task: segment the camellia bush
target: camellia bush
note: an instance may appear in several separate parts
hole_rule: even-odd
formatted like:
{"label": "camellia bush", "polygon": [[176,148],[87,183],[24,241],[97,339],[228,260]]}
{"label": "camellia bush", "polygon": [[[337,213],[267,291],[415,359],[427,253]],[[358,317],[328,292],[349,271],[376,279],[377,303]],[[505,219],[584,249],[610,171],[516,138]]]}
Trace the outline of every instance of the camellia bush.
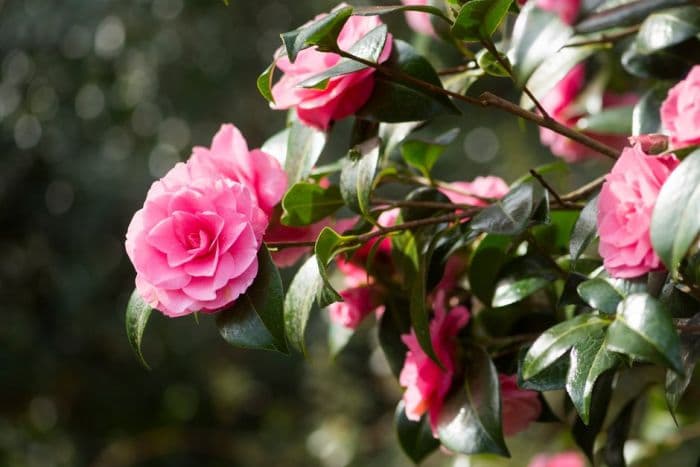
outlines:
{"label": "camellia bush", "polygon": [[[194,147],[190,157],[154,182],[127,229],[126,249],[136,271],[136,287],[125,312],[128,337],[142,363],[141,340],[153,309],[173,318],[199,313],[214,314],[222,338],[236,347],[304,353],[307,321],[327,312],[331,350],[338,353],[362,322],[375,327],[380,348],[404,393],[394,416],[402,450],[416,463],[441,446],[446,453],[511,455],[503,438],[524,431],[532,421],[557,421],[568,427],[581,450],[594,464],[625,465],[624,448],[633,417],[648,386],[662,385],[672,414],[688,388],[700,350],[700,101],[700,6],[697,1],[659,0],[448,0],[437,2],[415,0],[392,6],[355,7],[343,3],[292,31],[281,32],[282,43],[256,85],[273,110],[288,110],[287,125],[256,150],[233,124],[223,124],[208,147]],[[458,133],[450,130],[429,141],[414,135],[438,117],[468,111],[472,105],[539,127],[540,141],[560,160],[531,170],[510,184],[493,175],[468,180],[437,180],[431,170]],[[431,36],[462,58],[438,70],[432,59],[392,35],[382,18],[402,13],[416,34]],[[586,160],[607,173],[567,193],[557,191],[547,179],[554,170]],[[336,121],[354,121],[348,150],[329,165],[316,164]],[[476,93],[469,88],[486,76],[509,81],[521,97],[517,102],[488,91]],[[582,455],[572,452],[534,460],[536,466],[585,465]],[[290,284],[282,284],[279,267],[292,269]]]}

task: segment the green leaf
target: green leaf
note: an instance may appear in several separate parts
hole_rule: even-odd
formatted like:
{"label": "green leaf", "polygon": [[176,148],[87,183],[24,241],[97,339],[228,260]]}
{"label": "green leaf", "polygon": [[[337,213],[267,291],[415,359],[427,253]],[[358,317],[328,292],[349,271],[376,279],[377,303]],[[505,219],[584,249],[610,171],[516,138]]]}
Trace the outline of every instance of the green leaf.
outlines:
{"label": "green leaf", "polygon": [[630,26],[639,23],[651,13],[662,9],[668,7],[687,4],[687,0],[653,0],[651,1],[632,1],[622,4],[615,4],[611,7],[602,9],[589,17],[580,22],[576,26],[577,32],[584,33],[600,31],[611,28],[616,27]]}
{"label": "green leaf", "polygon": [[[353,55],[377,64],[387,38],[387,26],[383,24],[373,29],[362,37],[350,47],[347,51]],[[357,61],[347,58],[342,58],[337,64],[309,78],[298,84],[299,87],[325,89],[330,79],[334,77],[356,72],[368,67]]]}
{"label": "green leaf", "polygon": [[342,197],[348,207],[357,212],[369,217],[370,215],[370,200],[374,179],[376,175],[379,159],[379,154],[380,142],[379,138],[374,137],[357,145],[349,151],[347,158],[347,163],[341,172],[340,179],[340,189]]}
{"label": "green leaf", "polygon": [[127,305],[125,319],[126,331],[128,340],[137,357],[140,362],[146,369],[150,369],[142,353],[141,346],[144,331],[153,308],[146,303],[139,294],[137,290],[133,290]]}
{"label": "green leaf", "polygon": [[415,11],[424,12],[440,18],[449,23],[452,21],[443,13],[441,9],[433,6],[425,5],[389,5],[387,6],[374,6],[356,7],[353,12],[353,15],[364,16],[372,16],[404,11]]}
{"label": "green leaf", "polygon": [[611,369],[616,368],[622,364],[622,359],[619,354],[607,350],[604,330],[600,328],[575,344],[571,350],[569,370],[567,377],[566,389],[583,423],[588,425],[590,420],[590,406],[594,386],[598,378],[605,372]]}
{"label": "green leaf", "polygon": [[659,133],[661,129],[660,108],[667,95],[668,89],[667,85],[660,84],[653,87],[646,92],[640,99],[634,107],[632,118],[632,134],[637,136],[644,134],[652,134]]}
{"label": "green leaf", "polygon": [[540,184],[526,182],[514,188],[503,198],[497,201],[477,214],[470,222],[471,228],[476,231],[506,235],[517,235],[523,232],[528,226],[540,207],[547,204],[546,194]]}
{"label": "green leaf", "polygon": [[297,226],[310,225],[330,215],[345,205],[338,186],[333,185],[326,189],[314,183],[298,182],[289,189],[282,200],[283,214],[281,218],[282,223],[286,225]]}
{"label": "green leaf", "polygon": [[598,198],[598,194],[590,199],[582,210],[571,234],[569,253],[572,261],[572,266],[575,265],[576,260],[581,256],[591,242],[597,235]]}
{"label": "green leaf", "polygon": [[299,52],[304,49],[313,46],[320,46],[327,49],[335,48],[337,37],[347,20],[353,12],[353,8],[349,6],[342,6],[332,11],[327,15],[304,25],[294,30],[281,34],[281,38],[290,61],[294,62]]}
{"label": "green leaf", "polygon": [[284,163],[284,168],[290,185],[308,177],[312,169],[318,160],[325,146],[327,139],[326,133],[317,129],[305,125],[295,120],[290,126],[287,143],[287,151]]}
{"label": "green leaf", "polygon": [[550,281],[541,277],[530,277],[517,280],[500,281],[496,287],[491,305],[493,307],[503,307],[521,301],[541,289],[549,285]]}
{"label": "green leaf", "polygon": [[406,353],[408,349],[402,340],[400,335],[410,333],[410,324],[407,316],[405,316],[405,311],[408,306],[406,303],[396,304],[390,299],[386,304],[386,309],[379,320],[378,331],[378,337],[380,346],[388,362],[394,376],[398,379],[404,364]]}
{"label": "green leaf", "polygon": [[624,297],[604,279],[595,278],[586,281],[578,285],[577,290],[579,295],[583,300],[587,304],[594,309],[599,310],[607,314],[614,315],[617,310],[618,304],[622,301]]}
{"label": "green leaf", "polygon": [[421,171],[424,176],[430,177],[430,172],[437,161],[450,143],[452,143],[459,133],[459,129],[455,128],[440,135],[433,141],[427,141],[415,139],[411,140],[406,140],[401,146],[401,152],[402,156],[407,163],[413,167]]}
{"label": "green leaf", "polygon": [[501,269],[508,259],[507,251],[513,241],[510,237],[488,234],[479,243],[471,259],[468,270],[468,277],[472,293],[484,304],[488,304],[492,301],[497,280]]}
{"label": "green leaf", "polygon": [[642,78],[650,78],[674,80],[680,80],[686,75],[692,66],[700,60],[700,40],[693,38],[679,44],[649,54],[641,53],[636,42],[631,43],[628,49],[623,53],[621,62],[625,70],[632,75]]}
{"label": "green leaf", "polygon": [[618,314],[615,320],[608,329],[607,340],[607,345],[610,350],[627,355],[635,359],[649,361],[665,366],[683,375],[683,368],[680,352],[680,340],[670,315],[662,303],[648,294],[637,293],[627,296],[618,307]]}
{"label": "green leaf", "polygon": [[[449,114],[459,114],[459,110],[454,105],[449,98],[443,94],[428,90],[398,76],[386,76],[382,74],[375,74],[375,83],[373,92],[369,100],[357,113],[359,117],[376,121],[394,123],[427,120],[440,115]],[[416,52],[408,43],[394,39],[391,58],[382,64],[386,68],[428,83],[441,88],[442,84],[436,72],[430,62]]]}
{"label": "green leaf", "polygon": [[[477,62],[480,68],[488,75],[499,77],[509,77],[510,75],[507,69],[505,69],[499,60],[487,49],[481,49],[476,55]],[[501,60],[506,63],[509,61],[507,56],[499,52]]]}
{"label": "green leaf", "polygon": [[258,272],[253,283],[244,293],[237,298],[233,305],[225,309],[217,314],[216,323],[221,335],[228,343],[238,347],[258,349],[275,350],[286,353],[287,349],[285,334],[284,315],[284,292],[279,272],[266,247],[262,247],[258,254]]}
{"label": "green leaf", "polygon": [[330,283],[326,268],[336,254],[340,253],[343,249],[342,244],[347,237],[342,237],[330,227],[324,227],[316,241],[314,249],[315,256],[318,262],[318,269],[323,281],[323,287],[318,291],[317,300],[319,306],[324,307],[338,301],[342,301],[342,298]]}
{"label": "green leaf", "polygon": [[589,422],[587,426],[579,417],[574,424],[572,434],[577,444],[590,460],[593,465],[594,461],[594,454],[593,450],[595,441],[603,426],[609,407],[612,394],[612,384],[614,372],[608,371],[599,377],[594,386],[589,411]]}
{"label": "green leaf", "polygon": [[563,355],[545,369],[536,375],[531,377],[527,380],[523,379],[522,374],[524,360],[529,348],[521,348],[518,354],[518,387],[540,392],[564,389],[566,386],[566,380],[569,367],[569,356]]}
{"label": "green leaf", "polygon": [[[443,203],[451,203],[450,199],[443,193],[437,189],[430,187],[420,187],[411,191],[406,197],[407,201],[437,202]],[[444,214],[447,210],[422,207],[409,207],[403,206],[400,211],[402,221],[405,222],[413,221],[437,215]]]}
{"label": "green leaf", "polygon": [[270,103],[274,103],[274,98],[271,91],[272,83],[272,78],[274,73],[275,67],[275,62],[272,62],[259,76],[256,82],[257,88],[261,95]]}
{"label": "green leaf", "polygon": [[685,6],[687,7],[674,8],[656,12],[650,15],[644,20],[636,37],[637,47],[640,52],[646,54],[678,44],[697,35],[700,31],[700,9],[695,6]]}
{"label": "green leaf", "polygon": [[509,55],[512,60],[516,83],[520,88],[526,83],[536,69],[547,59],[555,55],[573,33],[572,28],[562,22],[557,15],[535,7],[535,2],[528,2],[523,8],[517,19],[513,30],[512,49]]}
{"label": "green leaf", "polygon": [[452,35],[456,38],[464,41],[473,42],[477,42],[483,39],[489,39],[496,30],[505,17],[513,0],[471,0],[463,5],[451,29]]}
{"label": "green leaf", "polygon": [[318,266],[318,262],[315,256],[311,256],[304,263],[298,271],[289,286],[284,302],[284,318],[286,335],[290,344],[297,349],[305,353],[304,334],[309,316],[318,292],[323,286],[323,280],[320,274]]}
{"label": "green leaf", "polygon": [[403,401],[400,401],[395,412],[394,419],[399,443],[403,451],[415,464],[419,464],[426,457],[440,446],[439,441],[433,436],[427,414],[422,417],[418,422],[412,421],[407,418],[405,412],[405,405]]}
{"label": "green leaf", "polygon": [[497,371],[487,352],[480,347],[470,346],[467,350],[465,362],[465,379],[464,386],[445,402],[439,417],[437,429],[439,439],[445,447],[452,451],[468,455],[480,453],[489,453],[505,456],[510,456],[503,438],[501,422],[501,406],[500,391]]}
{"label": "green leaf", "polygon": [[696,150],[684,159],[663,184],[657,199],[652,216],[650,229],[652,245],[659,256],[669,271],[676,275],[681,262],[700,232],[700,218],[697,214],[697,208],[700,204],[700,150]]}
{"label": "green leaf", "polygon": [[535,376],[555,362],[575,344],[580,340],[608,326],[609,321],[590,313],[585,313],[558,324],[544,332],[533,344],[524,358],[522,375],[525,380]]}
{"label": "green leaf", "polygon": [[606,135],[629,135],[632,131],[632,126],[633,106],[619,106],[605,109],[593,115],[589,115],[578,120],[576,125],[579,130],[586,131]]}

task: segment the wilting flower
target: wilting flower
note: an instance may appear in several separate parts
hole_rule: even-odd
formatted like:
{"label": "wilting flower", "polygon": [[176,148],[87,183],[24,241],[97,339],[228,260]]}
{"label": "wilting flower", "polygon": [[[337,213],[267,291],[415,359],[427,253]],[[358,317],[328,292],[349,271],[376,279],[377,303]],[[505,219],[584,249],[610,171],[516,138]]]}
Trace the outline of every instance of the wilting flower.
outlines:
{"label": "wilting flower", "polygon": [[695,65],[685,79],[678,83],[670,90],[666,99],[661,106],[661,120],[664,127],[669,133],[672,146],[677,147],[700,144],[700,65]]}
{"label": "wilting flower", "polygon": [[251,285],[258,271],[257,253],[262,244],[262,237],[268,222],[265,212],[259,208],[255,196],[245,185],[223,177],[195,177],[189,165],[179,162],[170,172],[151,186],[142,209],[135,214],[128,228],[126,239],[126,250],[137,272],[136,285],[139,294],[153,307],[172,317],[180,316],[197,311],[215,311],[231,303]]}
{"label": "wilting flower", "polygon": [[[342,58],[338,54],[319,51],[313,48],[307,48],[300,52],[293,63],[286,56],[282,56],[276,61],[276,65],[284,74],[272,88],[273,102],[272,107],[276,109],[296,109],[297,116],[305,124],[324,130],[328,128],[331,121],[339,120],[353,114],[367,102],[374,87],[374,68],[366,68],[359,71],[330,78],[323,88],[301,86],[305,81],[337,65]],[[352,45],[368,33],[382,24],[378,16],[351,16],[344,25],[338,37],[337,43],[341,50],[348,51]],[[377,63],[382,63],[389,58],[392,48],[392,36],[388,34]],[[315,17],[322,18],[326,14]]]}
{"label": "wilting flower", "polygon": [[520,389],[517,384],[517,377],[514,375],[507,375],[499,374],[499,379],[502,403],[502,417],[503,431],[506,436],[512,436],[524,430],[539,417],[542,407],[537,392],[533,391]]}
{"label": "wilting flower", "polygon": [[638,145],[630,148],[625,148],[611,171],[607,176],[599,197],[598,206],[598,228],[600,236],[599,253],[603,257],[605,269],[614,277],[628,278],[637,276],[662,268],[660,259],[653,250],[650,235],[650,226],[653,209],[661,187],[680,161],[673,155],[657,156],[648,156]]}
{"label": "wilting flower", "polygon": [[406,415],[409,420],[418,421],[423,414],[428,413],[430,423],[434,433],[436,429],[440,413],[446,396],[450,388],[455,371],[457,343],[456,337],[460,330],[469,322],[469,312],[465,306],[458,306],[447,312],[437,308],[430,324],[430,334],[433,347],[437,357],[444,368],[440,368],[422,349],[413,330],[408,334],[402,335],[402,339],[408,348],[404,364],[399,379],[400,385],[406,388],[403,397]]}

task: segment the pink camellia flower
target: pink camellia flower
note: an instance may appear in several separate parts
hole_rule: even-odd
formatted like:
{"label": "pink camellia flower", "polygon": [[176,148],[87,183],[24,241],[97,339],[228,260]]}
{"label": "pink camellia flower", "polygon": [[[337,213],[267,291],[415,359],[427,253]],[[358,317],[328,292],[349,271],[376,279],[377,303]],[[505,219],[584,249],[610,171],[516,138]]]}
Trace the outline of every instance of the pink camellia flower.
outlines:
{"label": "pink camellia flower", "polygon": [[482,207],[489,204],[485,199],[500,199],[508,193],[509,187],[503,179],[495,176],[480,176],[475,178],[472,182],[452,182],[446,187],[440,188],[440,191],[448,197],[453,203],[460,204],[465,204],[477,207]]}
{"label": "pink camellia flower", "polygon": [[[418,11],[406,11],[405,14],[406,20],[410,28],[419,33],[431,36],[435,36],[436,34],[433,27],[430,14]],[[404,5],[430,6],[430,0],[401,0]]]}
{"label": "pink camellia flower", "polygon": [[533,458],[527,467],[585,467],[586,463],[583,457],[579,453],[572,451],[552,455],[546,454],[540,454]]}
{"label": "pink camellia flower", "polygon": [[343,290],[339,292],[344,301],[333,303],[328,307],[331,320],[336,323],[347,328],[355,329],[366,316],[376,309],[379,304],[377,294],[374,288],[366,285]]}
{"label": "pink camellia flower", "polygon": [[662,156],[648,156],[637,146],[625,148],[606,179],[599,196],[597,221],[600,237],[599,252],[604,261],[605,269],[614,277],[627,278],[639,276],[662,267],[660,260],[652,248],[650,233],[650,225],[653,209],[661,187],[671,173],[680,162],[673,154]]}
{"label": "pink camellia flower", "polygon": [[[285,73],[272,88],[274,102],[271,106],[275,109],[284,109],[295,108],[299,119],[305,124],[324,130],[328,129],[330,122],[341,119],[353,114],[367,102],[374,87],[374,68],[367,68],[356,72],[330,78],[323,89],[300,87],[301,83],[336,65],[342,59],[338,54],[318,51],[314,48],[301,50],[293,64],[285,55],[277,59],[276,66]],[[356,42],[372,30],[382,24],[377,16],[350,16],[338,36],[338,47],[346,51]],[[389,33],[377,63],[382,63],[389,58],[392,48],[392,37]],[[321,14],[316,19],[326,16]]]}
{"label": "pink camellia flower", "polygon": [[444,370],[428,357],[420,346],[414,331],[409,334],[402,335],[402,339],[408,348],[404,364],[399,379],[400,385],[406,388],[403,397],[406,415],[409,420],[418,421],[423,414],[428,413],[431,427],[435,435],[440,412],[444,403],[444,399],[450,388],[455,370],[455,361],[457,346],[456,337],[459,332],[469,321],[469,312],[465,306],[458,306],[447,312],[440,309],[435,310],[435,314],[430,324],[430,333],[433,346],[437,357],[443,365]]}
{"label": "pink camellia flower", "polygon": [[136,285],[139,294],[152,306],[168,316],[175,317],[198,311],[215,311],[231,303],[251,285],[258,271],[257,253],[262,244],[262,237],[268,222],[266,214],[259,208],[255,197],[247,187],[228,178],[195,178],[189,165],[179,162],[165,177],[153,183],[147,195],[143,208],[134,214],[126,236],[126,250],[137,272]]}
{"label": "pink camellia flower", "polygon": [[258,204],[268,216],[272,213],[273,208],[282,199],[287,187],[287,179],[286,174],[276,159],[270,155],[258,149],[249,151],[246,140],[237,128],[231,124],[223,124],[212,140],[211,147],[194,147],[188,164],[195,178],[214,178],[225,177],[248,187],[256,198]]}
{"label": "pink camellia flower", "polygon": [[700,65],[695,65],[685,79],[677,84],[669,91],[666,99],[663,103],[660,110],[662,124],[669,134],[672,146],[679,147],[700,144]]}
{"label": "pink camellia flower", "polygon": [[536,6],[544,10],[557,14],[564,23],[569,24],[573,24],[578,16],[581,0],[536,0]]}
{"label": "pink camellia flower", "polygon": [[[585,116],[572,110],[574,101],[585,85],[585,67],[584,63],[579,63],[570,70],[540,102],[551,118],[568,127],[575,127],[581,118]],[[595,156],[598,154],[590,148],[545,127],[540,127],[540,139],[543,144],[549,147],[553,154],[562,158],[568,162],[578,162]],[[603,96],[601,108],[605,109],[635,104],[639,97],[633,93],[619,95],[607,92]],[[587,135],[609,146],[620,149],[627,145],[627,139],[620,135],[604,135],[586,131]]]}
{"label": "pink camellia flower", "polygon": [[499,379],[502,403],[502,417],[503,431],[506,436],[512,436],[524,430],[539,417],[542,407],[537,392],[533,391],[520,389],[517,385],[517,376],[499,374]]}

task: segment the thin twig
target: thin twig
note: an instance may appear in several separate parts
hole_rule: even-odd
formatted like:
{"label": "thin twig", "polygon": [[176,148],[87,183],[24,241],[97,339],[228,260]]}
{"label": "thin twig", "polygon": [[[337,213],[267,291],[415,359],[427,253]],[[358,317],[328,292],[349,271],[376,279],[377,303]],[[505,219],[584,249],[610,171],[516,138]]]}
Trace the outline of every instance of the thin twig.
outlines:
{"label": "thin twig", "polygon": [[533,169],[532,168],[529,172],[555,199],[558,204],[562,206],[566,206],[570,204],[562,200],[560,196],[554,188],[545,180],[543,176]]}
{"label": "thin twig", "polygon": [[437,71],[438,75],[442,76],[460,73],[471,69],[469,64],[461,64],[463,65],[459,65],[451,67],[447,67]]}
{"label": "thin twig", "polygon": [[577,42],[569,43],[565,44],[562,48],[567,48],[584,46],[591,45],[610,43],[623,38],[633,35],[639,31],[640,26],[638,25],[620,32],[619,33],[606,35],[604,34],[600,37],[593,39],[585,40]]}
{"label": "thin twig", "polygon": [[435,209],[448,209],[452,210],[459,209],[469,209],[474,207],[472,205],[447,202],[424,201],[416,200],[391,200],[376,198],[371,201],[376,204],[389,205],[393,207],[407,207]]}

